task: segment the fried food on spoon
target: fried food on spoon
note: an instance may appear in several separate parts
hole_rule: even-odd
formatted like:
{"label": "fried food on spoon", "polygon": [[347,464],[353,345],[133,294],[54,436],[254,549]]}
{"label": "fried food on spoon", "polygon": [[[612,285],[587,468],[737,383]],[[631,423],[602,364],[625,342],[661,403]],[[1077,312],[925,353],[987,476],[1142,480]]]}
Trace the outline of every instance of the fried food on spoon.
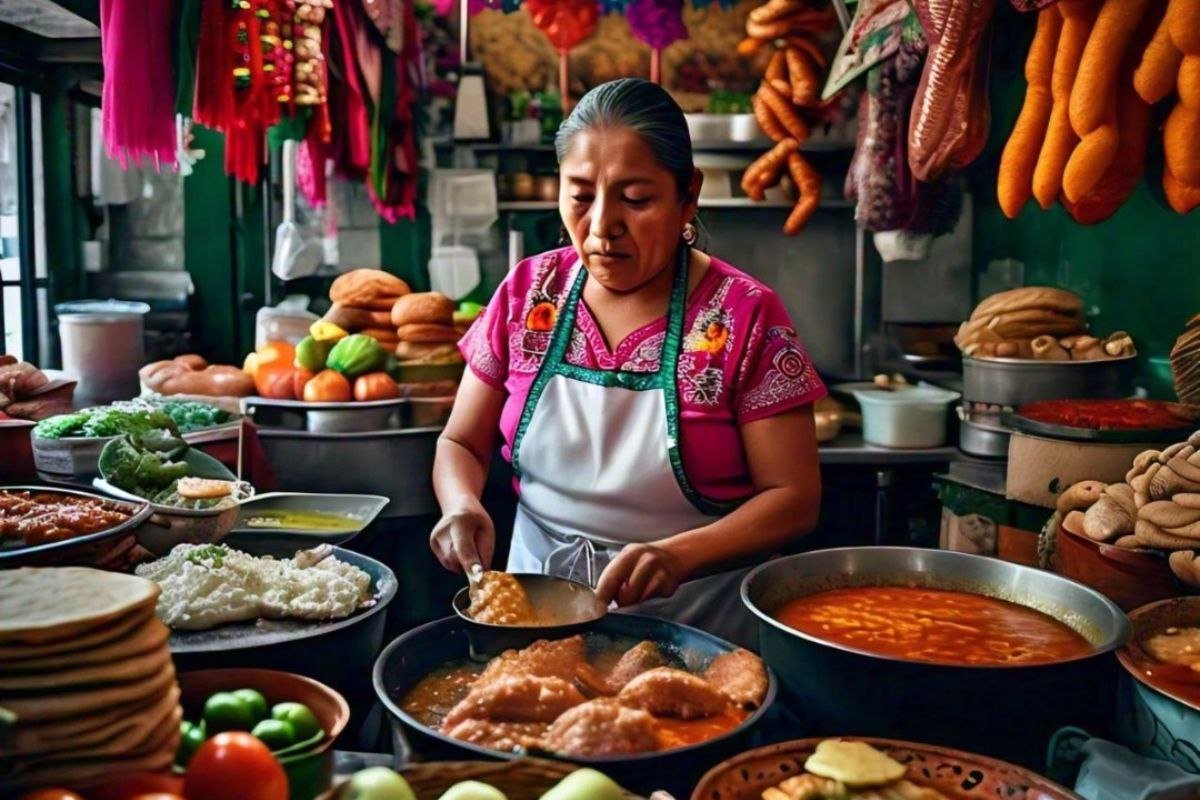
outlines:
{"label": "fried food on spoon", "polygon": [[496,571],[485,571],[470,588],[471,603],[468,613],[471,618],[481,623],[503,625],[533,625],[537,623],[537,616],[526,591],[513,574]]}
{"label": "fried food on spoon", "polygon": [[735,704],[748,710],[753,710],[760,707],[765,698],[769,683],[768,673],[761,659],[750,651],[740,648],[732,652],[721,654],[714,659],[703,674],[704,679],[721,691]]}
{"label": "fried food on spoon", "polygon": [[476,719],[465,719],[450,729],[442,728],[449,736],[462,741],[491,749],[509,752],[539,748],[543,737],[549,725],[543,722],[511,722]]}
{"label": "fried food on spoon", "polygon": [[583,703],[585,699],[572,684],[560,678],[526,675],[522,676],[505,676],[486,682],[478,682],[465,697],[446,715],[442,729],[449,730],[468,718],[498,721],[551,722],[568,709]]}
{"label": "fried food on spoon", "polygon": [[585,644],[581,634],[559,640],[540,640],[523,649],[506,651],[491,661],[480,677],[479,684],[483,684],[503,676],[528,676],[561,678],[566,681],[572,681],[580,665],[586,663],[587,655]]}
{"label": "fried food on spoon", "polygon": [[542,747],[566,756],[589,757],[646,753],[659,750],[660,746],[655,730],[653,717],[645,711],[624,707],[613,699],[602,698],[586,702],[565,712],[550,726],[542,740]]}
{"label": "fried food on spoon", "polygon": [[667,667],[658,667],[643,673],[632,679],[617,696],[618,701],[625,706],[642,709],[656,716],[692,719],[707,717],[721,713],[729,706],[729,700],[722,692],[702,678],[684,671]]}

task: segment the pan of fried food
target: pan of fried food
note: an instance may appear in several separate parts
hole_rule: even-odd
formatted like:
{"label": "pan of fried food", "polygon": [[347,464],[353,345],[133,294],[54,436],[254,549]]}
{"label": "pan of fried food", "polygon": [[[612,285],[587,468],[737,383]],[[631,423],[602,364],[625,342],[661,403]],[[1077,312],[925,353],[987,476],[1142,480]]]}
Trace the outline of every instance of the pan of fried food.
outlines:
{"label": "pan of fried food", "polygon": [[1013,800],[1079,800],[1077,795],[1028,770],[1012,764],[950,748],[885,739],[836,738],[795,740],[747,751],[712,768],[699,780],[691,794],[692,800],[910,800],[993,800],[998,797]]}
{"label": "pan of fried food", "polygon": [[150,504],[120,501],[81,491],[35,486],[0,487],[0,568],[23,566],[120,566],[123,558],[135,545],[135,531],[151,514]]}
{"label": "pan of fried food", "polygon": [[584,584],[549,575],[512,573],[488,570],[476,572],[470,576],[470,585],[457,592],[452,601],[453,610],[466,624],[473,653],[497,652],[528,643],[527,629],[536,629],[540,638],[560,638],[582,631],[607,613],[607,607],[598,598],[592,589]]}
{"label": "pan of fried food", "polygon": [[541,638],[538,628],[526,628],[522,645],[473,656],[466,621],[452,616],[403,634],[385,649],[374,666],[374,689],[390,713],[399,743],[423,756],[454,759],[507,758],[534,755],[593,765],[634,791],[669,790],[686,793],[695,774],[743,745],[775,698],[775,678],[758,656],[701,631],[663,619],[614,612],[591,624],[585,632],[558,638]]}

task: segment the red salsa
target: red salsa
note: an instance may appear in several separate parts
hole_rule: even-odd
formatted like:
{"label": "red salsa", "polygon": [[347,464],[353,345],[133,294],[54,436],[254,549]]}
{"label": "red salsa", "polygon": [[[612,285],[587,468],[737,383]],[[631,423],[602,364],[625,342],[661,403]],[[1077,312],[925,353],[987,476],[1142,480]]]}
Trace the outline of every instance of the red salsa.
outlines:
{"label": "red salsa", "polygon": [[1168,430],[1190,427],[1193,423],[1176,404],[1160,401],[1128,399],[1111,400],[1053,400],[1036,402],[1021,406],[1017,411],[1020,416],[1036,422],[1076,428],[1099,430]]}

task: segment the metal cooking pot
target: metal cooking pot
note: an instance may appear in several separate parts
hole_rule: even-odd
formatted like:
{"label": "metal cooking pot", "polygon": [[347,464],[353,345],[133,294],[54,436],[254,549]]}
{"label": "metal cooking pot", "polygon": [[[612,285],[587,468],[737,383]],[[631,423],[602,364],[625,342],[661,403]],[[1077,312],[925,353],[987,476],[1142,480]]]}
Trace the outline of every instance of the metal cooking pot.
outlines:
{"label": "metal cooking pot", "polygon": [[[424,758],[447,760],[510,759],[518,757],[454,739],[421,723],[402,709],[399,703],[407,691],[436,668],[468,659],[469,644],[465,622],[457,617],[449,617],[426,624],[400,636],[385,648],[374,666],[373,681],[377,695],[389,712],[393,727],[397,765],[402,765],[415,751]],[[747,747],[749,738],[775,700],[776,680],[772,672],[765,702],[740,727],[724,735],[687,747],[632,756],[588,759],[570,758],[573,763],[595,767],[629,789],[645,794],[657,789],[665,789],[686,798],[697,776],[724,758]],[[652,640],[681,658],[690,671],[700,671],[714,657],[737,648],[705,632],[664,619],[623,613],[611,613],[589,626],[588,632],[639,640]],[[527,646],[542,637],[536,629],[525,629],[526,639],[512,646]]]}
{"label": "metal cooking pot", "polygon": [[1136,360],[1136,355],[1122,358],[1090,361],[1046,361],[1029,359],[999,358],[982,359],[966,357],[962,359],[963,373],[963,398],[969,402],[1013,406],[1044,400],[1078,398],[1118,398],[1130,395]]}
{"label": "metal cooking pot", "polygon": [[[1094,590],[1054,574],[990,558],[946,551],[896,547],[827,549],[778,559],[754,569],[742,583],[742,600],[760,620],[761,656],[778,674],[784,704],[806,723],[796,736],[862,735],[905,739],[952,746],[997,757],[1037,769],[1043,767],[1047,742],[1056,729],[1072,723],[1102,736],[1111,721],[1116,673],[1110,653],[1123,645],[1130,635],[1130,622],[1116,605]],[[772,613],[789,600],[835,588],[873,585],[913,585],[983,593],[1034,607],[1072,625],[1092,642],[1094,649],[1085,657],[1048,665],[1022,666],[951,666],[907,661],[854,649],[793,630],[774,619]]]}

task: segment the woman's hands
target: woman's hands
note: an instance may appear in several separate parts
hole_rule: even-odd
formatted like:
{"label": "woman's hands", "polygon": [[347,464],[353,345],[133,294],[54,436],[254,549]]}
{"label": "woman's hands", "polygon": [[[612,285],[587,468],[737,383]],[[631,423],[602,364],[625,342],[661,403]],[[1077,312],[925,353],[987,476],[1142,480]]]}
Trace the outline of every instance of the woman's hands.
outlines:
{"label": "woman's hands", "polygon": [[479,564],[485,569],[490,569],[495,547],[495,536],[493,522],[480,503],[473,501],[462,508],[445,514],[435,527],[430,537],[430,546],[440,563],[447,569],[456,573],[469,572],[473,565]]}
{"label": "woman's hands", "polygon": [[628,606],[651,598],[672,596],[687,576],[686,568],[680,559],[666,547],[655,544],[629,544],[611,561],[601,574],[595,590],[600,600],[606,604],[615,600],[619,606]]}
{"label": "woman's hands", "polygon": [[495,539],[493,523],[480,501],[495,440],[504,393],[484,383],[468,368],[462,379],[449,420],[438,441],[434,465],[433,484],[443,515],[430,536],[431,548],[441,565],[454,572],[469,571],[475,563],[490,569],[494,552]]}

